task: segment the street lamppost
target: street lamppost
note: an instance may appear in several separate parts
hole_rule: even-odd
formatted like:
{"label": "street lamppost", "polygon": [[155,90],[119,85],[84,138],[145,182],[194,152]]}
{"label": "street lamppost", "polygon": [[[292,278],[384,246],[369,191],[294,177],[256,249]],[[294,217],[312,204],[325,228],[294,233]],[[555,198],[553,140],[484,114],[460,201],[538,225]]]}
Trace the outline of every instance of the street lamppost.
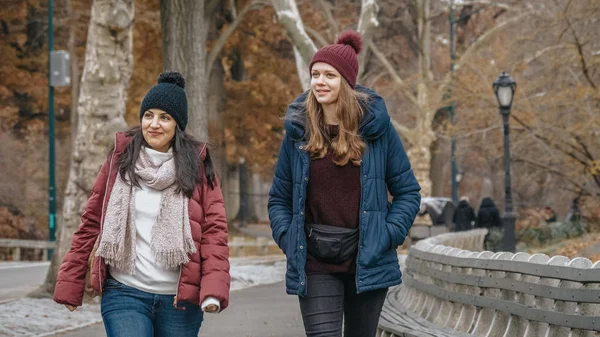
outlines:
{"label": "street lamppost", "polygon": [[[54,242],[56,239],[56,204],[55,142],[55,124],[54,101],[54,87],[70,86],[70,73],[69,56],[68,52],[61,50],[57,51],[53,50],[54,46],[53,19],[53,1],[49,0],[48,3],[48,116],[49,120],[48,124],[49,146],[49,178],[48,182],[49,198],[49,219],[48,223],[49,231],[49,241]],[[48,260],[52,259],[54,249],[48,249]]]}
{"label": "street lamppost", "polygon": [[[458,171],[457,173],[456,152],[456,138],[454,134],[454,128],[451,138],[451,183],[452,199],[455,205],[458,205],[459,200],[458,193],[458,185],[459,181],[457,179]],[[454,6],[454,0],[449,0],[449,39],[450,47],[449,45],[450,53],[450,70],[453,79],[455,67],[454,63],[455,61],[454,34],[454,29],[455,23],[453,10]],[[448,108],[450,115],[450,120],[453,127],[455,124],[455,115],[454,102],[451,102]]]}
{"label": "street lamppost", "polygon": [[513,211],[511,188],[510,154],[509,131],[509,117],[516,87],[516,83],[506,72],[502,72],[502,74],[497,78],[493,84],[494,91],[499,105],[499,110],[503,119],[504,141],[504,154],[505,176],[505,212],[503,220],[504,228],[504,239],[503,243],[505,251],[515,252],[516,239],[515,234],[515,227],[516,217]]}

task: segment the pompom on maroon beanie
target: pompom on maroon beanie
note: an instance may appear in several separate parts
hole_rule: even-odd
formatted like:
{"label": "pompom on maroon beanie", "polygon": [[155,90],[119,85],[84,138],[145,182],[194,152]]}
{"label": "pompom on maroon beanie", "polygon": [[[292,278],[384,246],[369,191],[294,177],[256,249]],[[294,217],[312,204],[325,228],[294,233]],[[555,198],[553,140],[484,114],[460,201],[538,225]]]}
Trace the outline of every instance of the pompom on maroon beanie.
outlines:
{"label": "pompom on maroon beanie", "polygon": [[315,63],[320,62],[326,63],[334,67],[346,80],[352,88],[355,88],[357,76],[359,68],[358,64],[357,55],[362,49],[362,38],[360,34],[354,31],[343,31],[340,35],[336,43],[323,47],[316,52],[311,61],[309,67],[309,72],[312,73],[312,68]]}

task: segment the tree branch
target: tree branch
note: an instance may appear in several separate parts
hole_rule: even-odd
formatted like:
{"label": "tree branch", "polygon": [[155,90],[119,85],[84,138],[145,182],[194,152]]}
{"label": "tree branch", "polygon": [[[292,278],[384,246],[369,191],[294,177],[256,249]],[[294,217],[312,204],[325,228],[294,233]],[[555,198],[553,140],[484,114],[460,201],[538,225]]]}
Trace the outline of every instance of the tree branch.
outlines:
{"label": "tree branch", "polygon": [[590,85],[595,89],[598,89],[595,83],[592,79],[590,75],[588,66],[583,51],[583,45],[580,41],[576,33],[574,28],[572,26],[570,21],[565,13],[566,20],[569,27],[575,40],[576,46],[578,53],[580,62],[584,76]]}
{"label": "tree branch", "polygon": [[[415,2],[418,4],[417,13],[418,34],[419,48],[419,72],[421,79],[421,83],[429,83],[433,78],[431,66],[431,22],[428,20],[430,8],[430,0],[420,0]],[[422,99],[421,95],[426,91],[418,90],[419,99]]]}
{"label": "tree branch", "polygon": [[509,11],[520,11],[521,9],[511,5],[503,3],[499,3],[495,1],[485,0],[474,0],[472,1],[463,1],[459,4],[456,5],[460,6],[479,5],[483,5],[487,6],[496,7]]}
{"label": "tree branch", "polygon": [[357,31],[362,35],[364,40],[370,43],[373,32],[375,28],[379,27],[380,24],[377,18],[379,10],[379,6],[375,0],[362,0],[361,3],[361,13],[360,13]]}
{"label": "tree branch", "polygon": [[447,8],[445,8],[439,11],[429,15],[428,20],[433,21],[440,17],[448,15],[448,11]]}
{"label": "tree branch", "polygon": [[[375,0],[362,0],[361,3],[361,13],[360,13],[357,31],[362,35],[364,46],[368,46],[371,44],[374,31],[380,24],[377,18],[379,7]],[[359,71],[357,78],[359,81],[364,73],[368,52],[368,48],[364,48],[363,52],[358,55]]]}
{"label": "tree branch", "polygon": [[456,139],[460,139],[470,137],[470,136],[488,132],[497,129],[499,129],[503,126],[501,125],[495,125],[486,128],[471,132],[463,134],[459,135],[461,136],[456,136]]}
{"label": "tree branch", "polygon": [[[329,38],[334,38],[339,35],[338,25],[337,21],[334,18],[332,14],[330,6],[323,0],[318,0],[319,5],[320,5],[325,13],[328,23],[329,28],[331,32],[334,36]],[[328,43],[323,44],[327,46]]]}
{"label": "tree branch", "polygon": [[235,3],[236,3],[236,0],[229,0],[229,2],[231,10],[232,17],[235,19],[238,15],[237,16],[237,11]]}
{"label": "tree branch", "polygon": [[535,162],[531,160],[516,156],[512,156],[515,162],[520,162],[528,164],[536,167],[541,168],[553,174],[563,177],[566,181],[570,183],[576,187],[581,191],[586,191],[584,192],[590,195],[600,195],[600,193],[595,193],[589,190],[585,187],[578,183],[574,181],[566,175],[556,169],[547,166],[540,163]]}
{"label": "tree branch", "polygon": [[552,141],[548,138],[537,133],[533,131],[533,129],[526,124],[517,117],[513,115],[511,117],[518,123],[524,127],[536,138],[542,140],[546,144],[551,146],[570,157],[574,160],[582,165],[587,168],[589,164],[584,160],[580,159],[579,157],[565,149],[561,148],[557,143]]}
{"label": "tree branch", "polygon": [[295,0],[272,0],[273,7],[275,8],[279,21],[287,33],[288,37],[292,43],[297,49],[305,64],[309,64],[312,57],[317,50],[317,48],[304,29],[304,25],[296,4]]}
{"label": "tree branch", "polygon": [[[469,59],[474,52],[486,42],[492,36],[504,29],[510,27],[515,21],[519,21],[528,16],[533,14],[533,11],[528,11],[505,21],[495,26],[489,30],[480,37],[471,45],[467,49],[458,59],[455,69],[459,70],[462,65]],[[438,93],[442,97],[446,91],[448,86],[451,82],[452,76],[452,72],[448,72],[444,78],[439,88]]]}
{"label": "tree branch", "polygon": [[544,48],[537,51],[531,56],[527,58],[523,61],[523,64],[526,65],[530,63],[538,58],[542,56],[546,53],[557,49],[568,48],[572,47],[566,44],[559,44],[557,45],[549,46]]}
{"label": "tree branch", "polygon": [[[251,10],[258,8],[260,1],[254,0],[244,8],[236,15],[234,20],[220,36],[212,48],[207,58],[206,67],[206,74],[210,74],[215,61],[222,50],[227,40],[235,30],[242,21],[245,15]],[[231,10],[235,11],[234,6]]]}
{"label": "tree branch", "polygon": [[[583,149],[586,155],[586,157],[591,161],[589,162],[594,164],[595,160],[593,156],[590,152],[587,145],[584,143],[580,136],[577,135],[574,137],[577,142]],[[600,187],[600,177],[598,174],[594,174],[590,169],[590,172],[594,180],[599,187]],[[592,164],[588,164],[588,166],[592,165]]]}
{"label": "tree branch", "polygon": [[[581,149],[569,142],[561,139],[557,141],[552,140],[548,137],[542,135],[531,128],[533,127],[528,126],[516,116],[512,115],[512,117],[536,138],[543,141],[543,144],[548,145],[552,144],[556,145],[555,148],[559,145],[567,147],[576,152],[576,153],[585,157],[586,153]],[[563,128],[550,126],[551,127],[544,127],[541,133],[548,134],[564,134],[574,138],[578,137],[574,132],[568,131]],[[548,133],[546,129],[550,129]]]}
{"label": "tree branch", "polygon": [[311,78],[310,73],[308,69],[309,63],[305,62],[298,49],[295,45],[293,49],[296,62],[296,66],[298,74],[303,90],[308,90],[310,87]]}
{"label": "tree branch", "polygon": [[378,80],[382,77],[387,74],[387,71],[383,70],[383,71],[378,72],[375,76],[368,78],[368,83],[366,83],[366,86],[369,87],[375,87],[376,84]]}
{"label": "tree branch", "polygon": [[305,29],[309,35],[310,34],[314,39],[316,39],[319,44],[319,45],[324,46],[328,45],[329,43],[319,32],[312,28],[308,26],[306,26]]}
{"label": "tree branch", "polygon": [[281,24],[287,33],[288,38],[294,47],[294,53],[296,60],[297,68],[303,89],[310,88],[310,79],[307,68],[313,55],[317,52],[316,46],[312,40],[307,34],[295,1],[296,0],[271,0],[272,4],[275,9],[278,18]]}
{"label": "tree branch", "polygon": [[387,70],[389,74],[392,78],[399,86],[402,90],[404,94],[416,107],[420,107],[415,96],[411,91],[410,88],[403,80],[395,70],[391,63],[379,49],[371,42],[368,47],[379,60]]}
{"label": "tree branch", "polygon": [[580,136],[576,135],[574,135],[574,138],[576,141],[582,148],[585,155],[590,161],[594,161],[595,160],[589,150],[587,146],[583,141]]}

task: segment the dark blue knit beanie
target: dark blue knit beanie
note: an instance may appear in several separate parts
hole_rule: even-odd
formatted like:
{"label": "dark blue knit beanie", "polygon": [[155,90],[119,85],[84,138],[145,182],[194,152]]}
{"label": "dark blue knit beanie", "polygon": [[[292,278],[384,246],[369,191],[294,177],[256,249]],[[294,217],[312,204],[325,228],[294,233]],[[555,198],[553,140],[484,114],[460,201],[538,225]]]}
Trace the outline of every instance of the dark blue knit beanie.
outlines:
{"label": "dark blue knit beanie", "polygon": [[176,122],[179,128],[184,131],[188,122],[188,118],[187,99],[185,89],[185,80],[181,74],[177,72],[172,71],[161,73],[158,78],[157,84],[150,89],[145,96],[142,102],[140,110],[140,121],[145,112],[150,109],[161,109],[168,113]]}

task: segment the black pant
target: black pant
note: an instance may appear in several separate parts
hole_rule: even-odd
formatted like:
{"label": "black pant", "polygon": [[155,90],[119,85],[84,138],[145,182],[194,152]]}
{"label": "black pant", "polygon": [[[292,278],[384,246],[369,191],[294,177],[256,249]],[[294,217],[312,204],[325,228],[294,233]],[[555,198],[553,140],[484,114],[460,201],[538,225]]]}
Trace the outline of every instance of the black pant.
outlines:
{"label": "black pant", "polygon": [[342,337],[342,321],[344,317],[344,337],[375,337],[380,315],[387,292],[387,288],[370,291],[356,294],[355,275],[308,275],[307,284],[307,296],[299,298],[300,307],[307,337]]}

